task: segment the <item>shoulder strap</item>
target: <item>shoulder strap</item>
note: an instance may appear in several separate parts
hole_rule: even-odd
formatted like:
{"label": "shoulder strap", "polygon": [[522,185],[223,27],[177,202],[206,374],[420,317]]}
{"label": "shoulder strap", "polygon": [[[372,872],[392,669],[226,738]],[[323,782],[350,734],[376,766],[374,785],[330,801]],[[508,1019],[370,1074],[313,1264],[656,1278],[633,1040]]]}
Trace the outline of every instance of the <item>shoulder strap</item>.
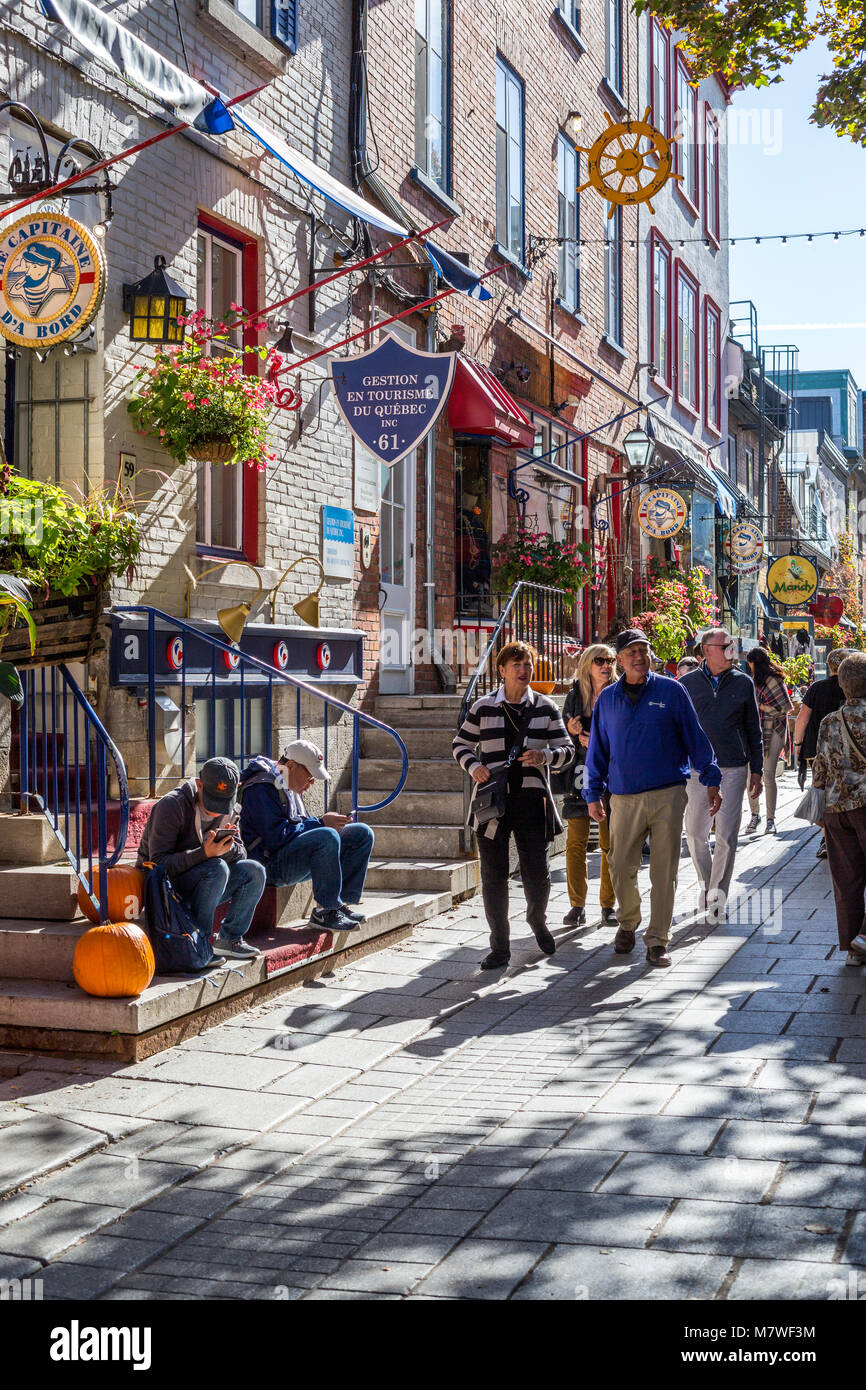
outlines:
{"label": "shoulder strap", "polygon": [[504,766],[510,767],[521,752],[524,739],[530,723],[535,712],[535,705],[527,699],[526,706],[515,732],[515,740]]}
{"label": "shoulder strap", "polygon": [[843,708],[840,712],[845,734],[850,744],[854,750],[865,763],[866,761],[866,754],[853,734],[847,720]]}

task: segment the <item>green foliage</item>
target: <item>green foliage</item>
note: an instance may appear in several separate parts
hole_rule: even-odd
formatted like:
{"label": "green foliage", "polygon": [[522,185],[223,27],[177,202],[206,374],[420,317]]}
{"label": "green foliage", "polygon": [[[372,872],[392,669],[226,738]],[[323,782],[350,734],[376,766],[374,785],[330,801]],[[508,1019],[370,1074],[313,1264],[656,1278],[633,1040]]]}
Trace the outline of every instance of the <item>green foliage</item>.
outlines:
{"label": "green foliage", "polygon": [[731,84],[762,87],[782,80],[782,69],[818,37],[825,39],[833,58],[833,72],[821,78],[811,118],[816,125],[826,126],[866,147],[866,17],[863,0],[825,0],[817,7],[800,0],[689,0],[633,0],[637,14],[649,9],[669,28],[685,32],[682,47],[689,60],[695,79],[719,73]]}
{"label": "green foliage", "polygon": [[809,684],[812,676],[812,665],[808,655],[803,654],[798,656],[789,658],[780,663],[784,671],[787,684],[791,687],[801,687]]}
{"label": "green foliage", "polygon": [[833,645],[842,645],[858,650],[866,650],[866,636],[859,578],[854,558],[854,539],[849,531],[839,536],[838,547],[838,558],[832,564],[823,581],[823,588],[841,597],[843,601],[843,614],[853,626],[843,629],[837,627],[828,631],[839,636]]}
{"label": "green foliage", "polygon": [[[14,624],[16,618],[22,619],[28,626],[30,638],[31,655],[35,652],[36,640],[36,630],[30,611],[30,591],[28,585],[18,576],[6,573],[0,573],[0,639],[9,626]],[[14,694],[2,689],[16,704],[20,702]],[[9,683],[11,688],[11,677]]]}
{"label": "green foliage", "polygon": [[584,587],[590,575],[589,543],[583,542],[567,545],[555,539],[550,533],[533,531],[519,526],[515,532],[494,545],[492,553],[493,588],[503,593],[521,581],[564,589],[571,594]]}
{"label": "green foliage", "polygon": [[6,662],[0,662],[0,696],[6,696],[17,708],[24,704],[24,694],[17,668]]}
{"label": "green foliage", "polygon": [[[229,316],[228,322],[205,320],[201,310],[180,322],[190,325],[190,334],[181,347],[157,348],[153,364],[140,369],[135,378],[143,383],[127,404],[140,433],[151,435],[179,464],[185,464],[193,448],[218,440],[233,446],[229,463],[246,463],[263,471],[275,455],[268,451],[267,422],[277,392],[272,382],[244,371],[247,354],[268,360],[268,349],[248,347],[234,350],[229,343],[237,313]],[[277,367],[283,362],[279,354],[270,354]]]}
{"label": "green foliage", "polygon": [[711,626],[717,621],[718,601],[706,584],[704,571],[697,567],[684,572],[673,566],[663,566],[651,561],[648,567],[649,585],[640,593],[640,600],[645,606],[633,616],[633,625],[646,633],[656,656],[666,662],[678,660],[685,652],[687,644],[699,629]]}

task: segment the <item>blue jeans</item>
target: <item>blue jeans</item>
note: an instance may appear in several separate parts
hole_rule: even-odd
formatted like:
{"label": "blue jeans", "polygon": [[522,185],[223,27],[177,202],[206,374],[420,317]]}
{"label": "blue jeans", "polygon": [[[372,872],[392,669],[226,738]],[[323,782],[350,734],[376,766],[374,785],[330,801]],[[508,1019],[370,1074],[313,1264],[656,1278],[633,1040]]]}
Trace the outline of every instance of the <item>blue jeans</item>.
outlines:
{"label": "blue jeans", "polygon": [[172,878],[172,885],[189,906],[200,930],[209,936],[212,932],[215,909],[227,900],[230,904],[219,933],[227,939],[240,940],[248,930],[256,907],[264,889],[266,879],[264,867],[256,861],[247,859],[227,864],[223,857],[214,857]]}
{"label": "blue jeans", "polygon": [[315,902],[325,910],[335,908],[344,903],[356,903],[360,901],[374,840],[373,830],[365,823],[348,823],[341,832],[327,827],[316,828],[299,833],[288,845],[270,855],[267,866],[267,883],[278,886],[289,886],[311,878]]}

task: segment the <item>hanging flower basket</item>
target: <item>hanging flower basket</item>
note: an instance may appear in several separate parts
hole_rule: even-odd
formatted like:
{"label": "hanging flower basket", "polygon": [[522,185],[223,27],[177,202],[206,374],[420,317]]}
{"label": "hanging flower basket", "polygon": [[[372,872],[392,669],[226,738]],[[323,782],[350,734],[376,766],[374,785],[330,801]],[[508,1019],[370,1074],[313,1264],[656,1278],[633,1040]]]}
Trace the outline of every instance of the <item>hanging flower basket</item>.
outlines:
{"label": "hanging flower basket", "polygon": [[104,604],[104,589],[101,583],[84,585],[77,593],[67,596],[51,589],[46,598],[33,602],[30,611],[36,630],[36,650],[31,654],[30,635],[27,626],[17,626],[4,632],[0,629],[0,659],[22,669],[75,661],[85,661],[106,646],[99,633],[99,622]]}
{"label": "hanging flower basket", "polygon": [[208,440],[203,440],[189,447],[188,452],[188,457],[200,462],[228,463],[233,457],[235,450],[232,442],[223,438],[215,438]]}

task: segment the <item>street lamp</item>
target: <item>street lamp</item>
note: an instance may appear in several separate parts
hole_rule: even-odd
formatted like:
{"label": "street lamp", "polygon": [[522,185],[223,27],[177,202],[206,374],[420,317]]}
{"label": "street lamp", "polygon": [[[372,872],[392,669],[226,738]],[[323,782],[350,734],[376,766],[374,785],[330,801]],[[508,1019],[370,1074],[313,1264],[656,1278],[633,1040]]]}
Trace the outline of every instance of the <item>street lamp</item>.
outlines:
{"label": "street lamp", "polygon": [[153,343],[182,343],[184,336],[184,327],[177,320],[185,314],[188,297],[186,293],[165,271],[166,261],[164,256],[159,255],[154,258],[154,269],[137,283],[123,286],[123,307],[130,315],[130,336],[133,341],[145,341]]}
{"label": "street lamp", "polygon": [[653,440],[646,431],[638,427],[630,432],[623,441],[623,446],[632,472],[642,472],[649,464],[654,446]]}

